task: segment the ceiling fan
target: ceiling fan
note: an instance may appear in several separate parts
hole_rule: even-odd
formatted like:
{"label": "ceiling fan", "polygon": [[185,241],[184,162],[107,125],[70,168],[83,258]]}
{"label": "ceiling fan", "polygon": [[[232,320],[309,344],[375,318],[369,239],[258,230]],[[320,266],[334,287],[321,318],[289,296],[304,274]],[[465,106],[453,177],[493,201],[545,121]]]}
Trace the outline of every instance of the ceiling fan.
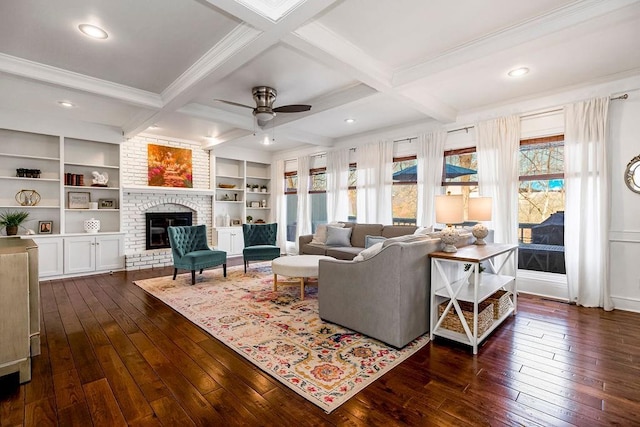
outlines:
{"label": "ceiling fan", "polygon": [[308,111],[311,109],[311,105],[294,104],[290,105],[286,105],[274,108],[272,107],[277,95],[276,89],[266,86],[258,86],[251,89],[256,106],[254,107],[226,100],[215,99],[215,101],[241,107],[248,108],[253,110],[253,114],[257,120],[258,126],[263,127],[276,116],[276,113],[295,113]]}

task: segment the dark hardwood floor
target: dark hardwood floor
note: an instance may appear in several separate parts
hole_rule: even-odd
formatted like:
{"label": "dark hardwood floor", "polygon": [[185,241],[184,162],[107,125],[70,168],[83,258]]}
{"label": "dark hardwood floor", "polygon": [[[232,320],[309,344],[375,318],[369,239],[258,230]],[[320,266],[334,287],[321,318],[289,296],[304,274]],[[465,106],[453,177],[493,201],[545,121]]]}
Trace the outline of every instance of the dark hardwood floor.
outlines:
{"label": "dark hardwood floor", "polygon": [[284,425],[300,426],[311,425],[531,425],[554,426],[640,425],[640,314],[583,308],[523,295],[519,299],[519,313],[497,329],[474,357],[469,349],[440,340],[431,343],[329,415],[285,387],[130,282],[137,279],[171,274],[170,268],[42,282],[42,354],[33,360],[32,381],[20,386],[16,374],[0,378],[0,426],[72,425],[76,426],[163,425],[169,426]]}

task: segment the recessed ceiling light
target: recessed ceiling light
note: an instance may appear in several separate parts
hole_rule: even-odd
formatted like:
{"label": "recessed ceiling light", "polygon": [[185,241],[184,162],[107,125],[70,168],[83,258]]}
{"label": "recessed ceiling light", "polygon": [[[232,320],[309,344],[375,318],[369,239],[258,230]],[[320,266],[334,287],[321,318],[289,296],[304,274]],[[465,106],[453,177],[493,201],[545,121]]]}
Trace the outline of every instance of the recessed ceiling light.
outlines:
{"label": "recessed ceiling light", "polygon": [[524,75],[528,73],[529,72],[529,68],[524,67],[520,67],[512,70],[508,72],[508,75],[511,77],[519,77]]}
{"label": "recessed ceiling light", "polygon": [[63,107],[68,108],[72,108],[76,106],[72,103],[73,102],[68,101],[58,101],[58,104]]}
{"label": "recessed ceiling light", "polygon": [[348,118],[344,120],[345,122],[350,124],[355,122],[355,119],[351,118]]}
{"label": "recessed ceiling light", "polygon": [[269,139],[268,135],[265,135],[263,139],[262,144],[266,146],[267,145],[271,145],[272,143],[273,142]]}
{"label": "recessed ceiling light", "polygon": [[100,28],[96,26],[89,24],[82,24],[77,27],[82,33],[90,37],[97,39],[104,39],[108,38],[107,32]]}

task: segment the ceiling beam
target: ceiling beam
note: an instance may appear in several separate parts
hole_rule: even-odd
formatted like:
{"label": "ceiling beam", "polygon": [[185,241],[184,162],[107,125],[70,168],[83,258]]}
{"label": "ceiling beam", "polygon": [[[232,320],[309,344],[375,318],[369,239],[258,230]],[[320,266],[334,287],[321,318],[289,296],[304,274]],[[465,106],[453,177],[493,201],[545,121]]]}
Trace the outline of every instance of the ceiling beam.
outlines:
{"label": "ceiling beam", "polygon": [[253,131],[254,127],[254,119],[252,114],[248,110],[246,114],[239,114],[216,108],[196,103],[191,103],[177,110],[178,113],[184,114],[193,117],[216,122],[229,125],[246,130]]}
{"label": "ceiling beam", "polygon": [[[279,21],[277,25],[270,26],[267,30],[262,31],[245,24],[240,24],[226,37],[213,47],[169,86],[162,93],[163,107],[146,120],[123,129],[125,136],[130,137],[142,131],[155,122],[160,122],[162,118],[187,104],[192,98],[261,54],[270,47],[280,42],[282,37],[300,26],[331,5],[338,0],[315,0],[305,2],[293,10]],[[235,11],[235,7],[230,3],[221,1],[220,4],[225,5]],[[246,8],[241,10],[243,14]]]}
{"label": "ceiling beam", "polygon": [[283,39],[284,42],[295,48],[304,54],[333,68],[337,68],[382,93],[389,95],[424,114],[441,122],[446,123],[455,121],[457,114],[455,109],[432,96],[424,93],[418,96],[414,93],[406,93],[397,91],[392,84],[393,70],[376,60],[348,41],[326,27],[316,22],[311,22],[301,27]]}

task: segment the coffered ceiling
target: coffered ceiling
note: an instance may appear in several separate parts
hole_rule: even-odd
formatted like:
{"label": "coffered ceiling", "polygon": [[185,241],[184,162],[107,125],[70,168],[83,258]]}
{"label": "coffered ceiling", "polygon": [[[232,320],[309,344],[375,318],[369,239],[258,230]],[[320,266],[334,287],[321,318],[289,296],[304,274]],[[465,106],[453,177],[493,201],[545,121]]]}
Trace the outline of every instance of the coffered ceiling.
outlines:
{"label": "coffered ceiling", "polygon": [[[128,1],[66,0],[60,3],[46,0],[2,0],[0,8],[0,108],[120,127],[127,138],[143,133],[200,141],[206,147],[218,144],[273,151],[305,146],[328,146],[355,135],[407,124],[438,122],[446,125],[467,113],[605,81],[640,75],[640,0],[538,0],[530,3],[507,0],[420,1],[416,0],[375,1],[367,0],[142,0]],[[255,107],[251,87],[263,85],[275,88],[278,94],[273,107],[291,104],[311,104],[311,111],[300,113],[280,113],[262,129],[256,123],[250,109],[215,101],[220,99]],[[109,34],[106,40],[94,40],[78,32],[78,25],[87,23],[99,26]],[[508,70],[523,66],[531,71],[521,78],[507,77]],[[265,131],[277,142],[269,146],[261,145]],[[63,108],[57,103],[62,100],[73,102],[74,108]]]}

